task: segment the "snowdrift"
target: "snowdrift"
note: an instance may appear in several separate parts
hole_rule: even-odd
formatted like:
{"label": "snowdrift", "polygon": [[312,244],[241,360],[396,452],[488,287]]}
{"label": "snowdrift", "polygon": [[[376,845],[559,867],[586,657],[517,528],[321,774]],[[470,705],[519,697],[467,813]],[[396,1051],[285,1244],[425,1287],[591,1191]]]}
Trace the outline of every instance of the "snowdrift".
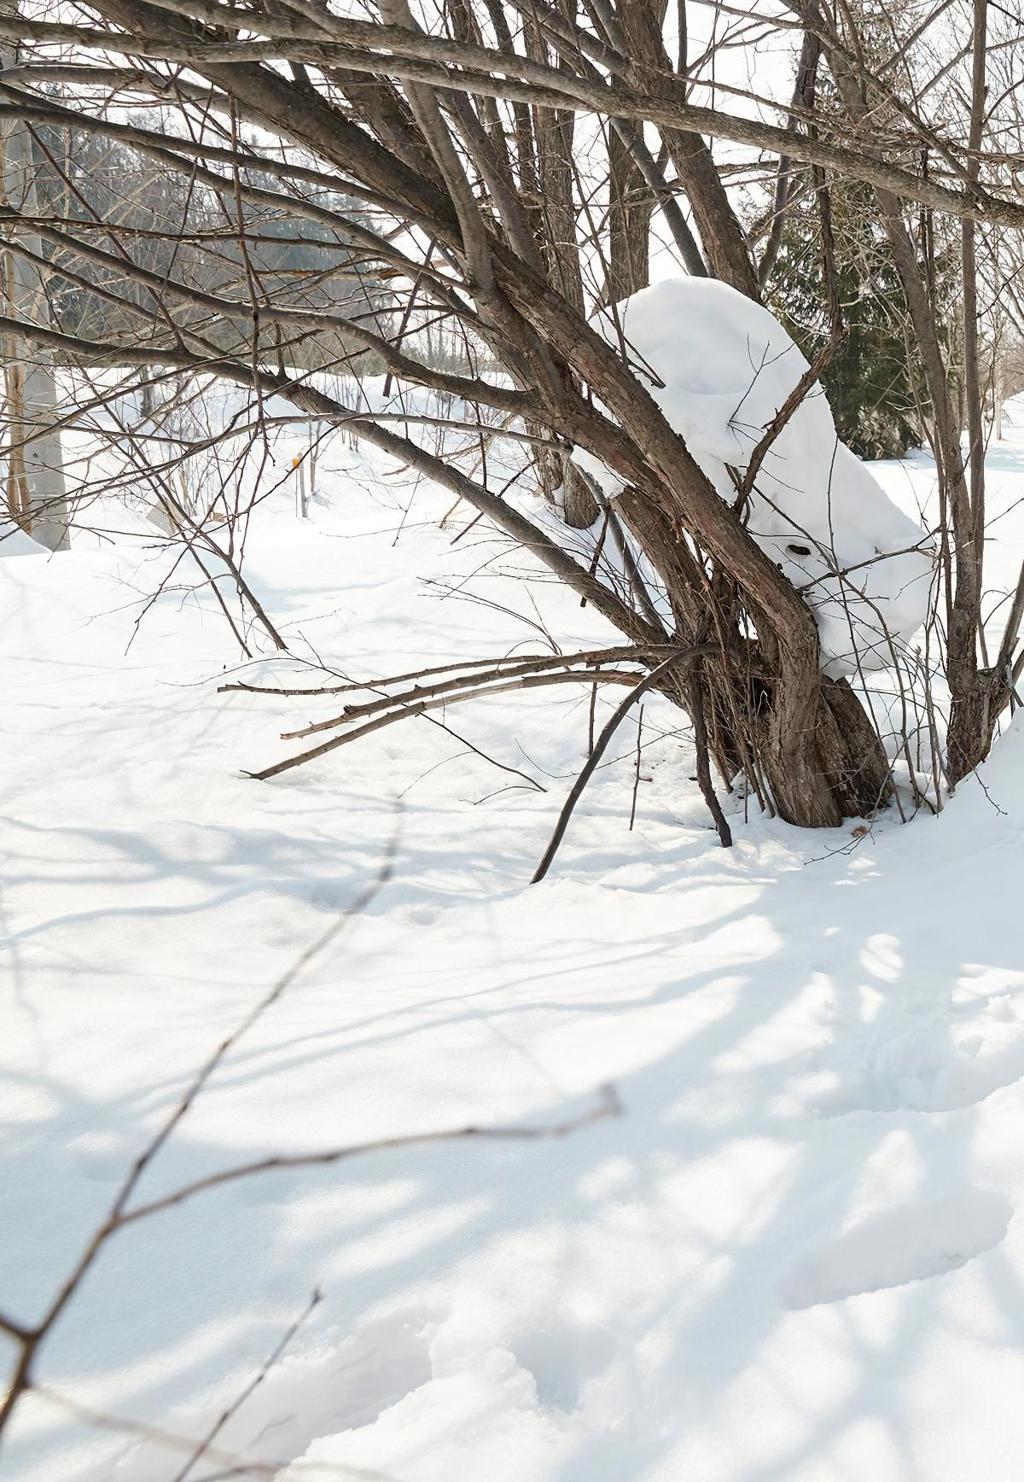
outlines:
{"label": "snowdrift", "polygon": [[35,555],[51,555],[48,550],[15,524],[6,521],[0,523],[0,558],[34,554]]}
{"label": "snowdrift", "polygon": [[[825,394],[818,385],[803,401],[773,443],[759,473],[748,510],[748,528],[759,545],[782,570],[815,613],[827,672],[838,675],[893,666],[894,647],[906,642],[926,619],[934,555],[928,533],[896,507],[862,462],[840,441]],[[723,498],[732,502],[737,495],[728,467],[743,473],[765,430],[807,370],[809,364],[775,316],[725,284],[709,279],[677,278],[649,287],[602,314],[598,327],[611,344],[624,343],[626,354],[670,423]],[[577,459],[611,497],[622,490],[621,480],[599,461],[579,452]]]}

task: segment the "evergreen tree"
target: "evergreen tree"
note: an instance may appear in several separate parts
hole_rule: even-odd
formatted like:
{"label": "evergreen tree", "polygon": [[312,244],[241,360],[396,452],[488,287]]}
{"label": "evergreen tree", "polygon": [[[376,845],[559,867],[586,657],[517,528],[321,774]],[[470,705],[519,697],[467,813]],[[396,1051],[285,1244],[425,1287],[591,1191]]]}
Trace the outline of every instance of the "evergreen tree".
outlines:
{"label": "evergreen tree", "polygon": [[[908,314],[903,290],[882,229],[873,217],[869,192],[858,184],[845,183],[833,190],[831,198],[836,252],[836,270],[845,336],[822,377],[840,437],[862,458],[898,458],[923,441],[919,410],[925,396],[908,350]],[[789,210],[775,267],[766,288],[768,303],[810,361],[829,336],[828,296],[821,251],[821,224],[813,193]]]}

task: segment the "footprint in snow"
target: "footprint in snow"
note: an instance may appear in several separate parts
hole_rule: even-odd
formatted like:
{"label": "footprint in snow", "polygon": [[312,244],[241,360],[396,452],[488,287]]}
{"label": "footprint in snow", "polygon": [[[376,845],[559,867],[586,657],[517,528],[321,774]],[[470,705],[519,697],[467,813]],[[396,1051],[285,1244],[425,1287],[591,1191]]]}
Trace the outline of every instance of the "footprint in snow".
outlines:
{"label": "footprint in snow", "polygon": [[1024,1078],[1024,1025],[1007,995],[995,995],[954,1023],[945,1018],[907,1026],[902,1033],[879,1038],[869,1037],[858,1049],[842,1083],[816,1101],[822,1115],[834,1116],[862,1110],[891,1111],[907,1109],[932,1112],[962,1109],[985,1100],[989,1095]]}
{"label": "footprint in snow", "polygon": [[792,1270],[783,1287],[783,1301],[790,1309],[801,1309],[952,1272],[999,1243],[1004,1237],[1014,1210],[1008,1201],[996,1192],[969,1187],[945,1198],[909,1203],[860,1220],[832,1242],[805,1258]]}
{"label": "footprint in snow", "polygon": [[518,1364],[533,1376],[540,1406],[570,1413],[580,1404],[582,1386],[611,1362],[616,1352],[616,1344],[612,1334],[596,1327],[563,1323],[538,1328],[521,1336],[510,1344],[510,1348]]}

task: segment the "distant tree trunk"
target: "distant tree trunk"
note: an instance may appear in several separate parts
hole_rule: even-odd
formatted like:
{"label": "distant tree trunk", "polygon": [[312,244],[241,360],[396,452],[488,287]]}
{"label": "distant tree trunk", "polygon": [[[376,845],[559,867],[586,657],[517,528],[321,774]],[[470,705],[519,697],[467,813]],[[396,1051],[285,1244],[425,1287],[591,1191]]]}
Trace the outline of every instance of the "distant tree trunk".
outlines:
{"label": "distant tree trunk", "polygon": [[[7,502],[11,517],[37,541],[53,551],[69,546],[69,522],[61,438],[56,425],[58,395],[50,352],[37,345],[31,348],[8,334],[3,345],[5,393],[5,439],[7,446]],[[21,122],[6,120],[0,124],[4,200],[29,217],[36,215],[35,164],[30,133]],[[49,324],[50,316],[44,277],[44,270],[20,253],[5,253],[2,286],[9,315],[43,327]],[[17,64],[17,48],[4,43],[0,47],[0,68],[5,70]],[[30,251],[41,256],[43,247],[37,235],[22,234],[19,241]],[[17,6],[0,3],[0,14],[16,14]]]}
{"label": "distant tree trunk", "polygon": [[997,347],[993,360],[991,372],[992,436],[997,441],[1003,441],[1005,434],[1004,418],[1005,420],[1004,404],[1006,393],[1006,376],[1003,353],[1001,347]]}
{"label": "distant tree trunk", "polygon": [[[581,314],[586,310],[577,236],[577,227],[573,188],[573,149],[575,122],[573,112],[537,107],[532,110],[534,149],[541,244],[549,279],[563,297]],[[588,530],[600,513],[592,494],[572,464],[558,453],[540,448],[535,459],[540,485],[546,498],[555,505],[568,527]],[[533,26],[526,28],[532,56],[547,61],[547,47]],[[559,364],[557,370],[568,378],[568,369]]]}

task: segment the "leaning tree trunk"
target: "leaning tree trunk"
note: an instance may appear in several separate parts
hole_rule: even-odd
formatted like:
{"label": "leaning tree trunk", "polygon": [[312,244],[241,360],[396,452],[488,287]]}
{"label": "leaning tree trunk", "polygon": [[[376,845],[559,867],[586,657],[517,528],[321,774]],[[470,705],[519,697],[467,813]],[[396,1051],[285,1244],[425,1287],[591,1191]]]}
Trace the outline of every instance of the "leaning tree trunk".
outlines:
{"label": "leaning tree trunk", "polygon": [[[653,478],[644,494],[632,488],[618,502],[625,521],[659,577],[672,610],[677,632],[696,644],[713,635],[721,651],[686,670],[678,683],[677,703],[706,721],[709,749],[727,785],[741,771],[763,805],[790,821],[812,826],[837,826],[844,817],[869,815],[891,796],[891,776],[883,747],[862,705],[846,681],[835,682],[822,675],[816,631],[809,612],[790,609],[781,631],[758,594],[786,582],[768,565],[744,592],[719,561],[708,576],[688,546],[673,511],[658,508],[659,481]],[[714,273],[753,300],[760,301],[759,283],[742,230],[703,138],[667,128],[661,132],[691,202]],[[650,210],[639,191],[644,181],[628,150],[628,140],[612,133],[610,153],[610,216],[609,299],[632,294],[647,283]],[[661,41],[661,0],[626,0],[621,9],[627,25],[633,84],[643,89],[651,68],[670,66]],[[753,616],[760,638],[754,643],[743,635]]]}
{"label": "leaning tree trunk", "polygon": [[[875,728],[849,683],[822,675],[816,630],[810,612],[790,606],[780,641],[778,623],[769,613],[780,578],[770,562],[753,577],[745,592],[721,574],[711,581],[677,529],[670,509],[660,502],[655,490],[626,489],[616,503],[657,575],[672,609],[675,635],[695,645],[711,639],[718,649],[663,689],[688,713],[704,715],[710,754],[727,785],[740,773],[763,807],[800,826],[838,826],[844,817],[869,816],[891,796],[890,769]],[[744,609],[755,617],[758,638],[745,636]],[[701,686],[700,705],[693,705],[693,685]],[[767,600],[757,603],[759,590]]]}

